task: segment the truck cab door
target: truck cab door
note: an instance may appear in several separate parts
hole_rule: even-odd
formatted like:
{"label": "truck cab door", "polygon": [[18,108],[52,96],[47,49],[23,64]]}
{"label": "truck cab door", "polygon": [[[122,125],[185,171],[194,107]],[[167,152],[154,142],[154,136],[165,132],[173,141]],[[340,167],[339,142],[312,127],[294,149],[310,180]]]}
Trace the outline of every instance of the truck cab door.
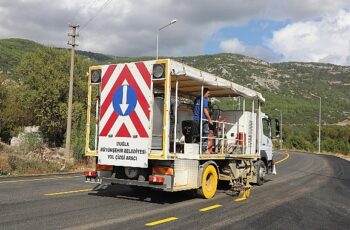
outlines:
{"label": "truck cab door", "polygon": [[268,161],[272,160],[272,148],[271,129],[271,120],[267,118],[263,118],[262,121],[263,127],[263,131],[261,135],[262,136],[261,141],[261,152],[262,156],[260,157],[266,157]]}

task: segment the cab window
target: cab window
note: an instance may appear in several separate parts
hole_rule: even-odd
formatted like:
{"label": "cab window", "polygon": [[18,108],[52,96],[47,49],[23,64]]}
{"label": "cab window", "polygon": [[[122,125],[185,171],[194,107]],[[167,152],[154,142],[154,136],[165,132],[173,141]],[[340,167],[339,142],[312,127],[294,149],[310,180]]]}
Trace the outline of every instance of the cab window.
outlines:
{"label": "cab window", "polygon": [[263,119],[263,134],[268,137],[272,136],[271,135],[271,123],[269,119]]}

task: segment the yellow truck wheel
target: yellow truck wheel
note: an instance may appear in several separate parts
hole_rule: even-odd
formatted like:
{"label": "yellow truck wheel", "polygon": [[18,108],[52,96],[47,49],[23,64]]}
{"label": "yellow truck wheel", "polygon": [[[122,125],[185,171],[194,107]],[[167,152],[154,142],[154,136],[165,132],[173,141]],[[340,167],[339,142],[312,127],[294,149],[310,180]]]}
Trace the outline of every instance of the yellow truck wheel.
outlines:
{"label": "yellow truck wheel", "polygon": [[201,188],[198,189],[198,195],[203,198],[208,199],[212,198],[216,194],[218,182],[218,175],[216,170],[214,166],[212,165],[208,165],[204,170],[202,176],[202,181]]}

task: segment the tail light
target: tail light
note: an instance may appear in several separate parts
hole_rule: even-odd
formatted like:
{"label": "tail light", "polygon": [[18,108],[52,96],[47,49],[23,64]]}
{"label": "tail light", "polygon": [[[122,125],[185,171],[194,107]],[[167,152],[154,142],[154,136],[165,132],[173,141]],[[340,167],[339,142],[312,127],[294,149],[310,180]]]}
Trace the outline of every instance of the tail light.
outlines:
{"label": "tail light", "polygon": [[96,171],[84,171],[84,176],[87,177],[96,177],[97,176]]}
{"label": "tail light", "polygon": [[163,184],[164,182],[164,177],[160,176],[155,176],[151,175],[150,177],[149,175],[149,182],[152,183]]}
{"label": "tail light", "polygon": [[174,170],[173,168],[163,167],[153,167],[152,170],[152,174],[168,175],[174,175]]}

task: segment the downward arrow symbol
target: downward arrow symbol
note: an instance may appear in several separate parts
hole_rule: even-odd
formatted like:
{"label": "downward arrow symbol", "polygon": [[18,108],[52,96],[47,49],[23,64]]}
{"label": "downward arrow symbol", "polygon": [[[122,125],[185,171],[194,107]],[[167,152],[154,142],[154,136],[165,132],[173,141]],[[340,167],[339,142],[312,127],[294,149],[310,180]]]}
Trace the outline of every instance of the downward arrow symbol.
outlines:
{"label": "downward arrow symbol", "polygon": [[122,100],[122,104],[120,104],[120,107],[122,111],[123,115],[124,115],[129,105],[128,103],[127,105],[127,95],[128,85],[124,84],[126,85],[123,85],[123,93]]}

